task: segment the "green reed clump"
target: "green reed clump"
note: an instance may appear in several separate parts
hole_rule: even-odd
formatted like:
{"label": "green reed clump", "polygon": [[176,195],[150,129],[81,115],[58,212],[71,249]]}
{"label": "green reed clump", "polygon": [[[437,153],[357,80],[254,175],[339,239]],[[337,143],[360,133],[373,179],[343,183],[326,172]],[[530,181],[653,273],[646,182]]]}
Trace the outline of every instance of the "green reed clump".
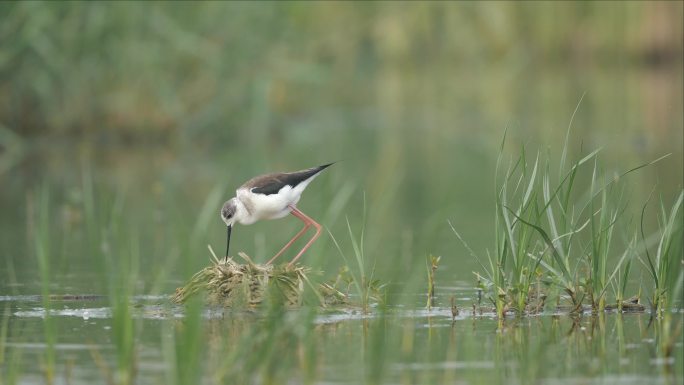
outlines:
{"label": "green reed clump", "polygon": [[599,179],[597,167],[597,159],[594,159],[594,167],[591,182],[589,204],[588,203],[590,245],[582,254],[589,272],[588,276],[583,277],[581,282],[593,311],[604,311],[606,304],[605,294],[612,281],[618,274],[622,264],[630,251],[629,244],[626,248],[622,256],[615,265],[612,271],[608,271],[608,262],[611,256],[611,249],[614,245],[613,239],[618,221],[625,208],[621,206],[624,193],[624,187],[619,189],[613,181],[605,182]]}
{"label": "green reed clump", "polygon": [[[592,152],[565,168],[567,145],[563,149],[559,170],[558,182],[553,184],[549,156],[542,162],[538,153],[531,162],[523,147],[520,156],[512,160],[500,179],[499,172],[505,139],[504,135],[496,170],[497,195],[495,209],[495,249],[493,255],[487,252],[488,267],[482,266],[484,273],[475,273],[478,283],[500,318],[510,311],[521,314],[543,311],[548,296],[553,295],[558,306],[563,298],[569,299],[571,312],[581,312],[587,304],[596,312],[606,310],[608,288],[614,287],[618,308],[633,305],[632,301],[625,301],[625,289],[632,267],[635,241],[628,242],[621,251],[615,240],[615,234],[624,230],[623,214],[626,210],[624,177],[663,158],[634,167],[614,178],[605,178],[598,165],[598,149]],[[673,278],[661,278],[672,269],[672,259],[682,245],[675,241],[678,223],[675,219],[681,204],[681,196],[669,215],[662,209],[661,237],[657,253],[653,259],[647,254],[649,265],[657,286],[653,302],[662,301],[662,294],[668,290],[662,285],[673,282]],[[583,193],[577,191],[577,181],[589,179],[589,189]],[[452,226],[452,230],[471,253],[475,255]],[[585,165],[591,162],[594,168],[588,170]]]}
{"label": "green reed clump", "polygon": [[[637,304],[641,309],[641,305],[638,304],[640,296],[640,293],[628,299],[626,298],[627,286],[634,259],[636,255],[636,245],[637,239],[635,234],[631,239],[620,260],[624,260],[623,266],[619,266],[615,272],[614,279],[610,281],[614,293],[615,301],[614,307],[621,312],[629,308],[633,308]],[[609,304],[606,308],[610,308]]]}
{"label": "green reed clump", "polygon": [[[576,277],[571,271],[568,255],[572,247],[574,235],[586,226],[572,216],[570,198],[578,169],[595,156],[595,151],[575,163],[560,179],[558,186],[550,187],[551,174],[548,159],[542,167],[539,152],[531,162],[523,148],[519,157],[511,161],[503,177],[499,180],[499,171],[501,167],[505,140],[505,134],[501,144],[495,175],[497,190],[495,210],[495,245],[494,256],[487,252],[489,267],[482,266],[484,274],[476,273],[480,287],[495,307],[497,315],[501,318],[510,310],[520,314],[543,311],[548,284],[552,283],[561,289],[571,300],[573,307],[581,306],[582,297],[579,293]],[[464,241],[452,227],[459,239]],[[468,248],[472,255],[476,254]]]}
{"label": "green reed clump", "polygon": [[644,263],[646,269],[653,281],[653,292],[650,299],[653,312],[658,316],[662,316],[665,311],[669,311],[674,303],[670,300],[682,289],[681,277],[684,267],[684,259],[682,255],[682,213],[681,208],[684,195],[684,191],[680,191],[677,199],[668,212],[663,203],[660,204],[659,227],[657,246],[654,252],[651,251],[646,238],[643,227],[646,205],[642,208],[641,223],[641,235],[643,243],[643,248],[646,258]]}
{"label": "green reed clump", "polygon": [[332,239],[342,258],[345,260],[346,266],[341,275],[343,278],[347,273],[350,277],[346,281],[354,288],[359,299],[359,304],[362,308],[364,312],[368,311],[371,302],[380,300],[382,296],[382,291],[384,287],[378,280],[374,279],[374,268],[368,272],[364,250],[365,211],[365,196],[364,199],[364,217],[362,221],[363,224],[360,232],[359,241],[355,239],[348,217],[346,222],[350,240],[352,245],[355,263],[352,268],[348,258],[342,250],[341,246],[333,235],[329,232]]}

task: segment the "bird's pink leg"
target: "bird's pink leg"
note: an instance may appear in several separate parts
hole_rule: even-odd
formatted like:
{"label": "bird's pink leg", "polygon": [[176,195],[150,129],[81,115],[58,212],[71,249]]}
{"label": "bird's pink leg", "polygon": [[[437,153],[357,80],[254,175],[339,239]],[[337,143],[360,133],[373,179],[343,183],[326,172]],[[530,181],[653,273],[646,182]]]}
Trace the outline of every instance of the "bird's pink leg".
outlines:
{"label": "bird's pink leg", "polygon": [[272,264],[275,259],[276,259],[288,248],[299,238],[308,230],[311,225],[312,224],[305,221],[304,222],[304,227],[286,244],[283,247],[278,253],[267,262],[267,266],[268,265]]}
{"label": "bird's pink leg", "polygon": [[314,235],[307,243],[297,255],[292,259],[288,265],[288,267],[292,266],[311,245],[320,235],[322,226],[306,215],[293,206],[291,206],[291,214],[292,214],[301,220],[306,224],[305,227],[312,225],[317,229]]}

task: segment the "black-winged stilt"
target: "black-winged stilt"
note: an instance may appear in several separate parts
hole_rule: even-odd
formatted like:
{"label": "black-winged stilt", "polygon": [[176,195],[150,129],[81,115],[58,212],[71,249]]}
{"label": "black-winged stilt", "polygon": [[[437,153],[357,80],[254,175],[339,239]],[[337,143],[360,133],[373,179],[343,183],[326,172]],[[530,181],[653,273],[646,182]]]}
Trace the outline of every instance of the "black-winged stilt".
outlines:
{"label": "black-winged stilt", "polygon": [[255,177],[246,182],[236,190],[236,196],[225,202],[220,213],[223,220],[227,226],[227,235],[226,260],[228,256],[232,228],[235,223],[248,225],[260,220],[281,218],[290,213],[301,220],[304,224],[303,228],[272,258],[266,264],[270,264],[286,250],[312,226],[316,229],[315,234],[291,261],[289,265],[294,264],[319,236],[322,228],[319,224],[295,207],[301,196],[302,192],[315,177],[323,170],[334,163],[323,165],[295,172],[271,173]]}

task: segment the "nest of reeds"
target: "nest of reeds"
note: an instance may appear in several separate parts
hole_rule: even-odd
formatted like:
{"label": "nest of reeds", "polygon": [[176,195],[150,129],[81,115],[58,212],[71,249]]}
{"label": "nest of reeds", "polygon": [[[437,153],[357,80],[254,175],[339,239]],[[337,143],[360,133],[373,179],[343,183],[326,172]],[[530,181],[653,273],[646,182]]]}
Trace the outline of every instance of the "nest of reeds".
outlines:
{"label": "nest of reeds", "polygon": [[332,286],[327,284],[313,285],[307,276],[312,272],[310,268],[303,266],[290,266],[286,264],[277,266],[271,265],[255,264],[245,253],[238,253],[246,263],[240,264],[231,258],[220,260],[214,256],[212,264],[197,273],[182,287],[177,288],[171,300],[176,303],[183,303],[195,295],[202,295],[205,303],[210,306],[237,307],[253,307],[268,301],[274,301],[289,307],[303,305],[306,287],[311,288],[314,295],[322,306],[346,303],[347,296]]}

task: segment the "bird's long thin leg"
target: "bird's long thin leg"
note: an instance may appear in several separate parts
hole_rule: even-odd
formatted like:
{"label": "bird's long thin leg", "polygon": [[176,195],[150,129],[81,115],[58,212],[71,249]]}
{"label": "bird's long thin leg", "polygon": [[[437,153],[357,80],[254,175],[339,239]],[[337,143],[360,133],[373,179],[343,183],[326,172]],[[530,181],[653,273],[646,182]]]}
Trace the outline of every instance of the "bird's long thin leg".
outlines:
{"label": "bird's long thin leg", "polygon": [[300,211],[295,207],[291,205],[291,213],[307,224],[312,225],[316,228],[316,232],[313,236],[301,250],[290,262],[287,266],[292,266],[311,245],[320,235],[322,228],[322,226],[312,219],[305,214]]}
{"label": "bird's long thin leg", "polygon": [[267,266],[268,265],[272,264],[275,259],[276,259],[288,248],[299,238],[310,228],[311,224],[310,222],[304,221],[304,227],[286,244],[285,244],[279,252],[267,262]]}

